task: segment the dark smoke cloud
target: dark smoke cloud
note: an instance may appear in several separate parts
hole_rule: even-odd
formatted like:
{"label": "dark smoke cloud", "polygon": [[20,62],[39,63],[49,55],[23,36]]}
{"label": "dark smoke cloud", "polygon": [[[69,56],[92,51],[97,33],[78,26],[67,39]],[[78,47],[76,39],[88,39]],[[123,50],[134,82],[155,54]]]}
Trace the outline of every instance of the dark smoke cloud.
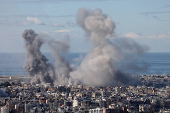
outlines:
{"label": "dark smoke cloud", "polygon": [[32,84],[37,83],[43,83],[41,84],[49,83],[53,83],[53,78],[55,73],[54,72],[54,66],[51,64],[46,62],[49,60],[43,55],[42,54],[40,50],[41,47],[44,42],[42,38],[32,30],[31,29],[29,30],[25,30],[21,37],[23,37],[25,41],[26,55],[27,61],[25,63],[24,68],[30,76],[34,77],[33,78],[31,82]]}
{"label": "dark smoke cloud", "polygon": [[113,33],[115,28],[115,24],[110,17],[105,14],[102,13],[102,10],[98,9],[94,10],[94,11],[83,8],[82,8],[78,10],[77,15],[77,24],[85,31],[85,35],[93,42],[94,46],[93,50],[89,53],[87,55],[82,62],[80,66],[81,67],[78,67],[76,71],[72,72],[71,75],[74,79],[78,79],[87,85],[100,85],[104,86],[113,85],[127,85],[139,83],[139,80],[135,77],[134,77],[129,74],[125,74],[120,70],[117,69],[116,64],[121,61],[124,60],[126,55],[125,52],[129,52],[133,56],[135,56],[139,54],[142,54],[148,49],[144,47],[133,41],[129,41],[125,39],[120,40],[118,39],[112,42],[108,38],[113,37]]}

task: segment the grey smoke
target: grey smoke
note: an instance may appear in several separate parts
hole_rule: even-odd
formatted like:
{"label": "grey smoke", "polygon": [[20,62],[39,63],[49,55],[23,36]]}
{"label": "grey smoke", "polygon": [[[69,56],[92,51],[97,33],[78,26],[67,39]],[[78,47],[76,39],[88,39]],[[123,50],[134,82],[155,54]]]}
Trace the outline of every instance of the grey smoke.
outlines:
{"label": "grey smoke", "polygon": [[43,55],[42,54],[40,50],[42,45],[44,42],[42,38],[32,30],[31,29],[29,30],[25,30],[21,37],[23,37],[25,41],[26,55],[27,61],[25,63],[24,68],[27,72],[29,75],[29,76],[33,77],[32,81],[31,82],[32,84],[39,83],[43,84],[46,83],[53,83],[53,78],[55,73],[54,72],[54,66],[51,64],[46,62],[49,60]]}
{"label": "grey smoke", "polygon": [[[107,15],[102,13],[102,9],[90,10],[84,8],[78,9],[76,21],[78,25],[85,31],[85,35],[93,44],[93,48],[84,58],[81,63],[76,69],[72,70],[68,60],[62,56],[63,53],[67,53],[69,50],[69,37],[64,41],[56,41],[54,40],[46,41],[51,49],[54,57],[56,58],[55,66],[49,63],[46,57],[42,54],[40,50],[43,43],[45,43],[44,39],[38,35],[32,30],[27,30],[23,33],[23,37],[25,41],[26,54],[27,60],[24,67],[28,74],[33,77],[32,83],[39,83],[43,84],[47,83],[51,83],[55,85],[64,85],[79,84],[101,86],[105,86],[112,85],[110,86],[121,85],[131,85],[140,84],[140,80],[136,76],[132,76],[132,73],[127,74],[123,69],[131,69],[133,72],[145,70],[150,66],[144,62],[142,67],[131,63],[125,65],[122,69],[118,68],[118,64],[130,57],[130,63],[135,59],[140,55],[144,54],[149,48],[147,46],[143,46],[137,43],[133,40],[122,38],[110,38],[114,36],[115,24],[111,18]],[[127,57],[127,53],[131,55]]]}
{"label": "grey smoke", "polygon": [[[23,37],[25,41],[26,54],[27,60],[25,63],[24,68],[30,76],[34,77],[33,78],[31,82],[33,84],[37,83],[42,84],[50,83],[53,85],[65,85],[72,84],[72,80],[70,77],[70,73],[72,70],[69,63],[67,59],[66,59],[60,54],[67,53],[69,50],[69,36],[67,36],[65,41],[61,41],[49,40],[47,39],[48,35],[44,35],[46,36],[36,34],[33,30],[25,30],[23,34]],[[48,59],[43,55],[42,54],[40,50],[43,43],[48,43],[48,44],[52,51],[53,55],[56,59],[55,66],[53,64],[49,63],[48,64]]]}
{"label": "grey smoke", "polygon": [[[101,9],[97,9],[93,11],[83,8],[82,8],[78,10],[77,15],[77,23],[85,32],[86,37],[88,37],[90,41],[92,41],[94,46],[93,50],[89,53],[87,55],[84,59],[81,64],[77,69],[76,71],[71,72],[71,77],[75,78],[73,79],[78,79],[84,83],[82,84],[91,85],[100,85],[104,86],[113,85],[124,85],[135,84],[140,81],[135,77],[134,77],[129,74],[124,74],[121,70],[117,69],[117,68],[116,64],[121,61],[124,60],[126,55],[125,52],[128,52],[135,56],[135,55],[142,54],[148,49],[144,47],[143,47],[135,42],[133,41],[127,41],[126,39],[122,40],[114,41],[110,41],[109,37],[113,37],[113,33],[115,28],[115,24],[110,17],[105,14],[103,14]],[[126,42],[125,44],[123,43]]]}
{"label": "grey smoke", "polygon": [[[127,53],[125,54],[124,55],[124,60],[123,60],[118,64],[121,64],[121,71],[127,70],[132,72],[133,74],[137,74],[139,72],[147,71],[147,70],[150,66],[151,65],[144,61],[141,61],[141,65],[140,66],[135,63],[136,62],[138,62],[138,57],[144,55],[146,51],[148,51],[150,48],[149,47],[145,45],[141,45],[133,40],[134,39],[122,38],[118,38],[114,40],[113,44],[117,46],[122,52],[123,53]],[[122,64],[121,63],[121,62],[126,62]]]}
{"label": "grey smoke", "polygon": [[68,85],[69,83],[69,85],[73,84],[70,82],[72,81],[70,77],[70,73],[72,70],[72,68],[70,66],[69,61],[62,56],[62,54],[67,53],[69,50],[69,37],[67,34],[66,39],[65,41],[58,41],[52,40],[48,42],[48,44],[50,47],[52,51],[53,55],[56,59],[55,65],[56,69],[56,78],[54,82],[54,85]]}

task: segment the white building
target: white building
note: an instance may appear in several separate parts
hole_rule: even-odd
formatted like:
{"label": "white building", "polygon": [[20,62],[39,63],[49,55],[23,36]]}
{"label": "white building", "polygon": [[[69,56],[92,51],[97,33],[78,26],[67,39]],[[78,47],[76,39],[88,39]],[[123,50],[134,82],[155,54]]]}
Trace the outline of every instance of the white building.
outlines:
{"label": "white building", "polygon": [[3,106],[5,107],[1,107],[1,113],[9,113],[9,107]]}
{"label": "white building", "polygon": [[99,108],[95,108],[97,109],[91,109],[90,108],[89,113],[103,113],[103,109]]}

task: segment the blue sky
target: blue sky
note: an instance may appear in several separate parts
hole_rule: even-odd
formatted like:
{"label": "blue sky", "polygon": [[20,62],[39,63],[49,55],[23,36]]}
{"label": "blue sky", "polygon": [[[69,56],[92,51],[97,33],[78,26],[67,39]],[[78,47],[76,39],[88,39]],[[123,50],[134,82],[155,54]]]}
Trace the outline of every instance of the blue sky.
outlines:
{"label": "blue sky", "polygon": [[[1,37],[0,46],[0,52],[16,52],[18,53],[25,52],[24,45],[24,41],[22,38],[22,34],[25,29],[32,29],[39,33],[50,35],[54,38],[58,39],[66,34],[70,34],[70,52],[86,52],[90,50],[91,46],[90,42],[84,37],[84,33],[82,29],[76,24],[76,14],[78,9],[83,7],[91,9],[101,8],[103,12],[111,17],[116,24],[116,30],[115,28],[116,38],[124,37],[127,38],[131,38],[143,45],[147,45],[151,48],[149,52],[170,52],[170,1],[168,0],[0,0],[0,39]],[[48,52],[48,48],[44,45],[42,49],[44,52]]]}

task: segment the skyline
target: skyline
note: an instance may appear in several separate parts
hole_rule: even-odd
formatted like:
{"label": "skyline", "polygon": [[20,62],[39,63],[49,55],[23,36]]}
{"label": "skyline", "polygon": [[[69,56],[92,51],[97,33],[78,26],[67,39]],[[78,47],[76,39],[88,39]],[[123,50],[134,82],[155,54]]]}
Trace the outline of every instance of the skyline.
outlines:
{"label": "skyline", "polygon": [[[49,1],[45,0],[24,0],[26,1],[12,0],[8,1],[0,0],[0,35],[1,39],[0,46],[0,52],[5,52],[20,53],[25,52],[24,44],[24,40],[22,38],[22,33],[27,29],[33,29],[36,33],[46,35],[56,39],[60,39],[63,35],[68,34],[70,37],[70,52],[88,52],[92,47],[91,43],[85,38],[83,30],[76,24],[76,14],[78,9],[82,7],[93,10],[99,8],[103,10],[103,12],[112,18],[116,25],[115,33],[117,38],[130,38],[134,40],[142,45],[146,45],[150,47],[149,52],[170,52],[169,47],[170,49],[170,26],[169,28],[170,23],[168,19],[170,16],[170,1],[166,0],[163,1],[159,0],[152,0],[148,1],[144,0],[137,1],[133,0],[86,0],[53,0]],[[49,52],[49,47],[43,46],[41,50],[44,52]]]}

